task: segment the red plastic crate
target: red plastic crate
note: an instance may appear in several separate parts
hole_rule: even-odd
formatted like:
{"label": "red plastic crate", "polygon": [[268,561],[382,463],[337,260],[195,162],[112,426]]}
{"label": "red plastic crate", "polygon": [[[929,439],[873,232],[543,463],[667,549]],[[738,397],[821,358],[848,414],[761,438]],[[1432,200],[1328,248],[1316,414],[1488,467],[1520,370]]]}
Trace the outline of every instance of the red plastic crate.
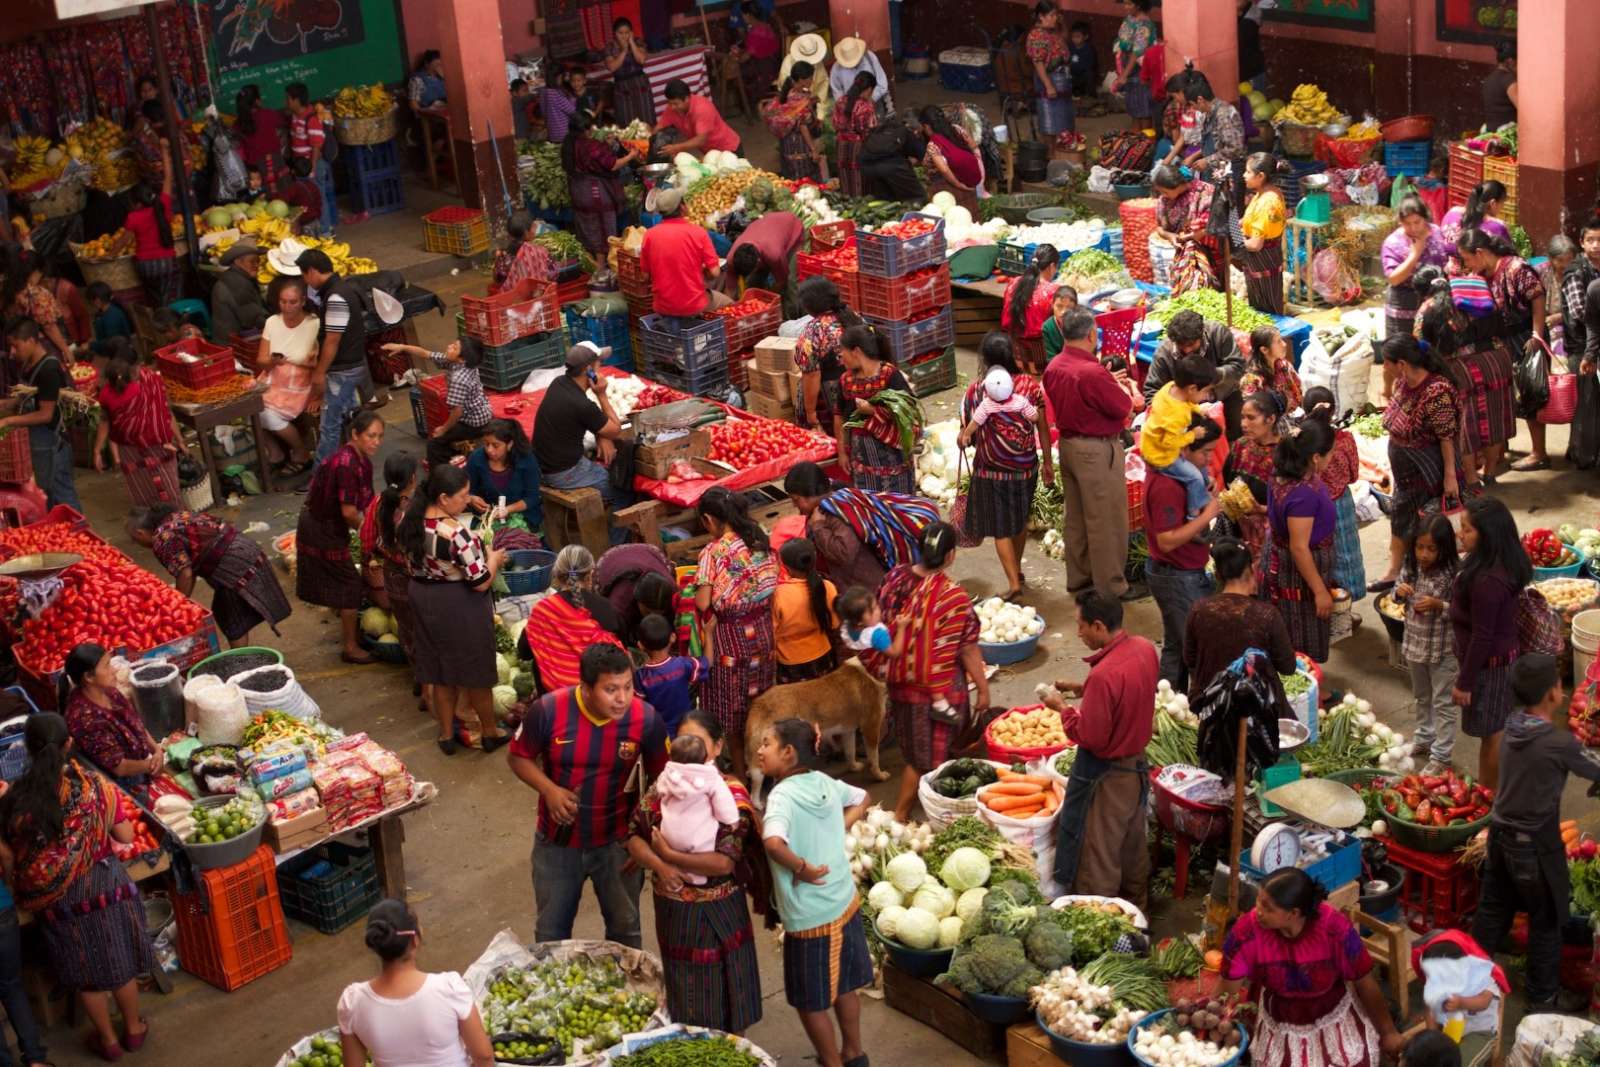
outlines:
{"label": "red plastic crate", "polygon": [[587,274],[580,274],[575,277],[558,283],[556,296],[559,303],[563,305],[588,298],[591,275]]}
{"label": "red plastic crate", "polygon": [[858,306],[860,293],[860,276],[855,267],[855,260],[851,259],[848,267],[820,259],[816,254],[796,253],[796,276],[799,281],[816,276],[825,277],[833,281],[845,303],[854,308]]}
{"label": "red plastic crate", "polygon": [[617,274],[621,290],[627,296],[651,297],[653,293],[653,286],[643,268],[639,255],[619,246],[616,250]]}
{"label": "red plastic crate", "polygon": [[534,334],[550,332],[561,328],[560,306],[555,284],[525,279],[514,288],[491,296],[480,297],[463,295],[462,300],[463,323],[467,335],[487,345],[504,345]]}
{"label": "red plastic crate", "polygon": [[948,263],[932,266],[897,278],[888,279],[862,274],[859,281],[859,302],[852,305],[863,315],[893,321],[907,321],[919,315],[949,306],[951,302],[951,277]]}
{"label": "red plastic crate", "polygon": [[1144,513],[1143,509],[1144,489],[1144,482],[1140,480],[1128,480],[1126,484],[1128,507],[1128,527],[1130,534],[1143,529]]}
{"label": "red plastic crate", "polygon": [[744,352],[768,337],[775,335],[782,321],[781,297],[776,293],[759,289],[747,289],[740,302],[758,301],[763,304],[763,308],[736,317],[709,313],[703,316],[708,320],[720,318],[724,324],[728,352]]}
{"label": "red plastic crate", "polygon": [[835,222],[816,224],[809,231],[809,247],[812,252],[835,249],[854,243],[855,225],[854,220],[840,220]]}
{"label": "red plastic crate", "polygon": [[637,295],[624,292],[624,298],[629,310],[629,315],[632,323],[637,324],[639,320],[654,313],[653,296],[649,294]]}
{"label": "red plastic crate", "polygon": [[1466,928],[1478,901],[1479,885],[1476,870],[1456,863],[1458,853],[1429,853],[1399,845],[1391,838],[1379,835],[1387,849],[1390,861],[1404,870],[1406,875],[1399,900],[1408,923],[1418,933],[1447,927]]}
{"label": "red plastic crate", "polygon": [[187,338],[157,350],[155,354],[158,369],[162,375],[192,390],[201,390],[228,380],[234,373],[234,350],[231,346],[219,346],[198,338]]}
{"label": "red plastic crate", "polygon": [[236,333],[231,335],[229,340],[236,362],[246,367],[255,369],[259,353],[259,348],[261,337],[260,331],[249,331],[244,333]]}
{"label": "red plastic crate", "polygon": [[10,483],[19,484],[29,482],[33,476],[27,429],[19,427],[0,432],[0,483]]}
{"label": "red plastic crate", "polygon": [[225,991],[231,991],[288,963],[293,953],[281,904],[273,851],[262,845],[246,860],[234,866],[195,872],[199,882],[196,892],[176,894],[173,899],[179,939],[178,952],[181,965],[192,974]]}

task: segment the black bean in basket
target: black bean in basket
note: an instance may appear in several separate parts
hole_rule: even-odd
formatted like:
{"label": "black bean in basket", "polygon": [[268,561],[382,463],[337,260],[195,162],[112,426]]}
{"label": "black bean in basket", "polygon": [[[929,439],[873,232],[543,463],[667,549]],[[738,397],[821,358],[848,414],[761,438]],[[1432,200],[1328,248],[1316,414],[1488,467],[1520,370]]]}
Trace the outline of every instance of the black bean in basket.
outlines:
{"label": "black bean in basket", "polygon": [[289,681],[289,673],[283,669],[265,669],[247,678],[243,678],[237,683],[241,688],[256,692],[274,692],[284,687]]}
{"label": "black bean in basket", "polygon": [[229,655],[206,665],[196,673],[204,675],[211,675],[225,681],[237,675],[263,667],[275,665],[279,662],[277,658],[266,653],[244,653],[236,655]]}

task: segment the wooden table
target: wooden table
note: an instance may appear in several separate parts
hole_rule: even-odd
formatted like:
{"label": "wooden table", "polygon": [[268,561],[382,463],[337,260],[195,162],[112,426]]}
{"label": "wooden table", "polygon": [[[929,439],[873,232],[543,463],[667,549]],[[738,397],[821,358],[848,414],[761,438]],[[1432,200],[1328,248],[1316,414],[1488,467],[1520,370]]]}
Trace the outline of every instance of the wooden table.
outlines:
{"label": "wooden table", "polygon": [[437,796],[437,789],[431,782],[416,782],[411,799],[374,815],[356,824],[341,829],[303,847],[278,854],[273,859],[278,866],[310,849],[358,832],[365,832],[368,847],[372,849],[380,890],[383,896],[403,900],[407,897],[403,853],[405,834],[401,817],[427,805]]}
{"label": "wooden table", "polygon": [[263,492],[270,493],[274,491],[261,416],[264,407],[263,392],[252,389],[225,403],[195,409],[174,404],[171,411],[179,424],[195,432],[198,438],[202,459],[211,480],[214,504],[221,504],[225,500],[213,451],[210,431],[219,426],[247,417],[252,428]]}

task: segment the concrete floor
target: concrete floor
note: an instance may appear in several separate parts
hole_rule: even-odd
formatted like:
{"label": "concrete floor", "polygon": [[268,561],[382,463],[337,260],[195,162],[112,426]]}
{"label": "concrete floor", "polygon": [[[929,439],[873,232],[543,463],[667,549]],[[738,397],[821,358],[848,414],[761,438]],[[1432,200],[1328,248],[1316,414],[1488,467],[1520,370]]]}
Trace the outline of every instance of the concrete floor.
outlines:
{"label": "concrete floor", "polygon": [[[326,719],[348,731],[364,730],[399,753],[416,777],[439,785],[439,800],[406,819],[408,892],[423,926],[423,966],[433,970],[464,970],[502,927],[531,939],[534,922],[529,859],[536,798],[510,775],[503,757],[464,752],[447,759],[434,747],[432,719],[416,711],[407,670],[389,666],[353,667],[339,662],[337,618],[323,610],[299,604],[276,644],[321,706]],[[373,958],[364,948],[360,923],[331,938],[291,921],[295,955],[288,966],[228,995],[180,972],[175,993],[144,998],[153,1026],[148,1063],[191,1063],[200,1049],[227,1050],[235,1062],[270,1065],[297,1038],[334,1024],[336,1001],[345,984],[373,975]],[[451,198],[412,185],[410,210],[341,229],[356,250],[437,290],[450,306],[448,316],[422,320],[423,344],[447,340],[461,292],[482,292],[483,278],[467,264],[421,252],[419,215]],[[991,683],[995,704],[1029,704],[1035,683],[1085,674],[1061,565],[1046,559],[1035,542],[1028,555],[1031,602],[1049,622],[1038,653],[1026,663],[1000,670]],[[1327,667],[1328,685],[1370,698],[1386,723],[1409,732],[1412,726],[1409,681],[1387,659],[1387,643],[1370,598],[1357,606],[1367,625],[1335,649]],[[1505,477],[1499,491],[1524,526],[1596,522],[1596,478],[1592,472],[1560,471]],[[872,1000],[862,1019],[868,1048],[879,1064],[972,1063],[975,1059],[943,1036]],[[812,1053],[782,994],[780,957],[774,938],[758,936],[767,1012],[749,1037],[774,1055],[795,1063]],[[160,571],[151,556],[121,533],[127,500],[120,478],[79,470],[77,481],[93,526],[141,562]],[[242,526],[257,519],[271,527],[260,542],[293,528],[301,498],[282,492],[219,513]],[[976,596],[1002,591],[1005,582],[990,547],[960,552],[954,572]],[[1153,910],[1158,929],[1196,930],[1200,897],[1159,901]],[[406,400],[397,397],[385,413],[390,428],[384,447],[419,450]],[[53,1062],[64,1066],[91,1063],[74,1032],[61,1024],[48,1034]],[[1369,576],[1381,573],[1387,546],[1386,522],[1362,531]],[[1129,605],[1127,627],[1159,641],[1160,621],[1153,600]],[[1567,792],[1566,814],[1600,831],[1596,810],[1574,785]],[[574,932],[581,937],[602,937],[598,910],[587,897]],[[933,82],[907,83],[899,94],[904,105],[942,97]],[[929,421],[952,417],[959,392],[953,389],[927,402]],[[758,162],[770,138],[739,122]],[[975,353],[962,350],[959,359],[963,387],[976,369]],[[861,782],[881,801],[892,802],[894,783]],[[646,948],[655,948],[649,893],[644,894]],[[1457,763],[1475,767],[1476,747],[1464,737]],[[1565,428],[1551,428],[1551,454],[1562,454]],[[888,752],[884,766],[899,772],[898,752]]]}

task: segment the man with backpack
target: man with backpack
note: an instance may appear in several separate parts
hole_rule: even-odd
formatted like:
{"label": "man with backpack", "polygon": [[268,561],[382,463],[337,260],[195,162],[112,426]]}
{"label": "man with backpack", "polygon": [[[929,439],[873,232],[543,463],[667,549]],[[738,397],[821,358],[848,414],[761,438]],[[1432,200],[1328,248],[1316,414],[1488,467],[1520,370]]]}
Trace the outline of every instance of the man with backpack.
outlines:
{"label": "man with backpack", "polygon": [[927,194],[913,167],[926,153],[926,145],[897,117],[890,117],[869,132],[862,142],[859,166],[869,196],[883,199],[922,202],[927,200]]}
{"label": "man with backpack", "polygon": [[332,136],[309,99],[309,92],[305,84],[296,82],[285,88],[287,107],[291,115],[289,126],[289,151],[291,160],[306,160],[311,166],[311,172],[321,194],[322,206],[321,222],[324,237],[332,237],[338,220],[335,189],[331,162],[337,158],[337,140]]}

